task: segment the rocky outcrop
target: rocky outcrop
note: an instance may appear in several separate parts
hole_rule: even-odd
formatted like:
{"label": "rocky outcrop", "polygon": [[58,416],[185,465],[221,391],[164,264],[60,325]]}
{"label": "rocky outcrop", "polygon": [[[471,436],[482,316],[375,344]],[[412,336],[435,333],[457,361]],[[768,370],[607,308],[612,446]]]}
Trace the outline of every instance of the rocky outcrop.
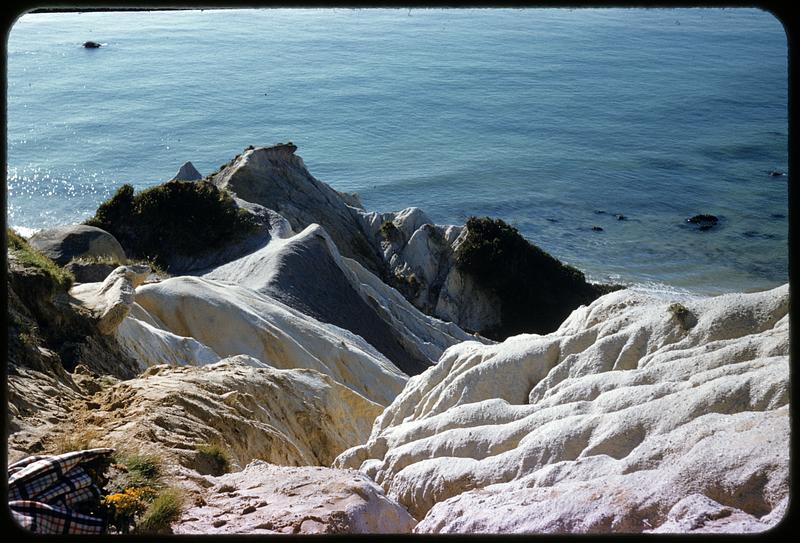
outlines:
{"label": "rocky outcrop", "polygon": [[360,227],[356,210],[348,205],[339,193],[326,184],[317,180],[309,173],[300,157],[294,154],[297,147],[290,143],[264,147],[247,149],[230,163],[209,177],[210,181],[219,187],[230,191],[243,200],[259,204],[278,213],[287,219],[295,231],[301,231],[312,224],[319,224],[327,231],[342,254],[347,257],[355,259],[378,276],[382,276],[385,266],[377,250],[369,242]]}
{"label": "rocky outcrop", "polygon": [[194,181],[202,179],[203,177],[190,161],[188,161],[182,165],[179,170],[176,174],[170,181],[175,181],[179,180],[186,181]]}
{"label": "rocky outcrop", "polygon": [[218,443],[229,459],[233,470],[239,470],[255,458],[282,465],[329,465],[340,452],[366,440],[375,417],[381,412],[382,407],[318,371],[303,369],[283,370],[272,368],[251,357],[242,355],[225,359],[215,364],[199,367],[153,366],[138,377],[109,387],[100,387],[90,400],[91,407],[73,416],[72,421],[76,430],[97,436],[92,445],[114,444],[116,448],[152,453],[169,462],[199,471],[201,460],[198,445]]}
{"label": "rocky outcrop", "polygon": [[[377,420],[368,443],[340,454],[333,467],[361,468],[420,521],[416,532],[615,532],[670,531],[687,523],[699,530],[713,519],[701,520],[705,511],[721,511],[757,530],[779,521],[789,490],[789,448],[788,285],[771,291],[676,301],[632,291],[613,292],[576,311],[552,335],[517,335],[496,346],[465,342],[448,349],[437,364],[411,381]],[[674,305],[683,306],[692,318],[677,318]]]}
{"label": "rocky outcrop", "polygon": [[502,320],[500,300],[496,295],[479,285],[468,275],[462,273],[455,265],[455,252],[466,236],[465,227],[434,225],[430,219],[421,209],[413,207],[398,212],[378,213],[360,213],[362,227],[373,244],[382,248],[383,256],[389,267],[389,282],[402,293],[414,306],[428,314],[453,323],[466,330],[476,331],[499,326]]}
{"label": "rocky outcrop", "polygon": [[241,250],[252,250],[252,244],[260,241],[263,214],[241,206],[229,193],[204,180],[194,181],[170,181],[136,192],[131,184],[122,185],[111,198],[101,204],[93,216],[85,224],[103,229],[114,235],[130,257],[152,261],[171,273],[180,273],[187,260],[190,262]]}
{"label": "rocky outcrop", "polygon": [[70,291],[70,295],[81,305],[91,311],[97,319],[97,327],[101,334],[107,335],[112,333],[121,323],[128,313],[134,302],[134,296],[135,288],[144,282],[150,272],[150,267],[142,265],[120,266],[110,273],[102,283],[87,283],[74,286]]}
{"label": "rocky outcrop", "polygon": [[257,460],[247,465],[242,471],[217,477],[207,477],[194,485],[199,504],[188,509],[174,527],[175,534],[364,534],[409,533],[416,522],[401,506],[386,497],[380,487],[359,472],[318,467],[288,467],[275,465]]}
{"label": "rocky outcrop", "polygon": [[31,246],[62,266],[74,259],[106,259],[121,265],[126,262],[126,254],[119,242],[111,234],[100,228],[84,225],[69,225],[41,230],[32,235],[28,241]]}
{"label": "rocky outcrop", "polygon": [[280,301],[304,314],[348,330],[360,336],[408,375],[418,374],[437,360],[446,347],[472,337],[453,324],[440,321],[423,314],[354,260],[343,258],[327,232],[318,225],[310,225],[296,235],[290,229],[282,228],[272,236],[269,243],[257,251],[205,273],[205,278],[229,282],[251,289]]}
{"label": "rocky outcrop", "polygon": [[[116,337],[143,366],[162,364],[164,359],[157,355],[154,359],[143,358],[147,352],[157,353],[165,344],[165,337],[192,338],[182,346],[185,350],[201,350],[209,357],[218,356],[222,358],[243,354],[251,356],[272,367],[284,369],[305,368],[319,371],[376,403],[387,405],[404,386],[407,376],[361,337],[336,326],[320,322],[268,296],[247,288],[230,283],[196,277],[183,276],[140,286],[136,292],[136,306],[127,317],[143,323],[133,330],[127,329]],[[152,328],[168,332],[173,336],[152,335]]]}
{"label": "rocky outcrop", "polygon": [[464,227],[434,225],[423,211],[417,208],[409,208],[397,213],[361,213],[362,226],[370,239],[383,250],[383,257],[390,269],[389,281],[422,311],[493,339],[501,339],[520,332],[546,333],[554,330],[572,310],[617,287],[588,283],[581,272],[560,262],[523,238],[517,230],[499,220],[470,218]]}

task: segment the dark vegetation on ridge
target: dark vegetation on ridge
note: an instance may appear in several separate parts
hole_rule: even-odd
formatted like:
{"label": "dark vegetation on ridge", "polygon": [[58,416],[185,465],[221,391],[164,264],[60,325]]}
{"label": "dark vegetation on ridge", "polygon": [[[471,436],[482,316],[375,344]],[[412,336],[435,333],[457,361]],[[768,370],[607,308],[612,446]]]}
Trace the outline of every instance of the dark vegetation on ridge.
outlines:
{"label": "dark vegetation on ridge", "polygon": [[456,265],[462,271],[472,276],[478,283],[496,294],[501,299],[501,324],[497,328],[478,331],[484,336],[498,340],[523,332],[544,334],[556,330],[571,312],[581,305],[590,303],[601,295],[622,288],[615,285],[588,284],[582,272],[573,267],[562,263],[544,251],[529,242],[513,227],[499,219],[470,217],[466,222],[467,236],[456,252]]}
{"label": "dark vegetation on ridge", "polygon": [[257,227],[256,221],[247,211],[238,207],[229,193],[218,188],[208,181],[169,181],[134,194],[134,188],[128,184],[122,185],[110,199],[99,206],[94,217],[84,223],[102,229],[112,234],[120,243],[130,257],[151,260],[169,271],[170,265],[170,256],[178,255],[191,256],[215,249],[245,236]]}

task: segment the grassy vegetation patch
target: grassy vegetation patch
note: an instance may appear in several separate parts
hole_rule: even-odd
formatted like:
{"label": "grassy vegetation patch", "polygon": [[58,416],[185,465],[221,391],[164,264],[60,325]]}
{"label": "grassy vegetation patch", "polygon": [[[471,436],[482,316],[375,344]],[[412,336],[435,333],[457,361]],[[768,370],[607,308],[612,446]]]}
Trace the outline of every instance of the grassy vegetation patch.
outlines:
{"label": "grassy vegetation patch", "polygon": [[27,241],[12,229],[7,228],[7,250],[14,255],[21,265],[38,269],[52,282],[53,286],[61,290],[68,290],[72,285],[74,281],[74,277],[71,273],[59,266],[52,260],[29,245]]}
{"label": "grassy vegetation patch", "polygon": [[238,207],[230,194],[207,181],[172,181],[143,190],[136,195],[131,185],[122,185],[110,199],[99,206],[95,215],[84,224],[107,230],[118,240],[131,258],[150,260],[168,271],[170,255],[192,256],[221,246],[233,240],[239,239],[256,228],[256,222],[248,212]]}
{"label": "grassy vegetation patch", "polygon": [[144,512],[136,525],[135,533],[140,534],[157,534],[170,533],[170,525],[180,517],[183,505],[183,496],[181,492],[174,488],[165,488],[159,492]]}
{"label": "grassy vegetation patch", "polygon": [[381,235],[388,241],[393,242],[399,241],[402,237],[401,233],[394,223],[389,220],[383,222],[380,228]]}
{"label": "grassy vegetation patch", "polygon": [[668,309],[672,316],[684,330],[692,327],[695,320],[693,314],[682,304],[677,302],[671,304]]}
{"label": "grassy vegetation patch", "polygon": [[479,331],[492,339],[503,339],[511,335],[524,332],[545,334],[554,331],[573,310],[583,304],[588,304],[599,296],[619,287],[604,285],[594,285],[587,282],[583,273],[571,266],[564,264],[541,249],[530,243],[513,227],[499,219],[470,217],[466,222],[467,236],[456,252],[456,265],[459,270],[472,276],[479,284],[497,295],[501,301],[501,325],[495,329]]}
{"label": "grassy vegetation patch", "polygon": [[182,494],[178,489],[165,485],[163,480],[164,468],[161,459],[154,455],[137,452],[116,452],[110,467],[108,480],[102,501],[109,519],[110,531],[118,533],[157,534],[170,533],[170,524],[179,518],[183,506]]}
{"label": "grassy vegetation patch", "polygon": [[197,446],[196,464],[195,469],[202,474],[209,474],[214,476],[218,476],[228,472],[230,468],[230,461],[224,448],[219,443],[205,443]]}

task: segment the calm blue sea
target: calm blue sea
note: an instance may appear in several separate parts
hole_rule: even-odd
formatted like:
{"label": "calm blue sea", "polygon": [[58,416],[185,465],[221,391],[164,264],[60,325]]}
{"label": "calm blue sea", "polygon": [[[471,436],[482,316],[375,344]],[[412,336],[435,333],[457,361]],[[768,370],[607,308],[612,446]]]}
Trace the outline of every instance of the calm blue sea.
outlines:
{"label": "calm blue sea", "polygon": [[[787,176],[771,177],[766,172],[788,169],[787,42],[781,23],[767,12],[751,9],[439,9],[315,10],[273,9],[23,15],[8,36],[8,131],[7,224],[27,230],[84,220],[123,182],[142,188],[168,180],[187,159],[206,175],[248,146],[293,141],[313,175],[338,189],[358,192],[368,210],[388,211],[419,205],[438,223],[462,224],[469,215],[500,217],[517,227],[528,239],[597,280],[610,280],[708,294],[769,288],[787,281]],[[686,217],[706,212],[722,218],[719,226],[703,233],[686,226]],[[98,50],[81,48],[86,39],[106,44]]]}

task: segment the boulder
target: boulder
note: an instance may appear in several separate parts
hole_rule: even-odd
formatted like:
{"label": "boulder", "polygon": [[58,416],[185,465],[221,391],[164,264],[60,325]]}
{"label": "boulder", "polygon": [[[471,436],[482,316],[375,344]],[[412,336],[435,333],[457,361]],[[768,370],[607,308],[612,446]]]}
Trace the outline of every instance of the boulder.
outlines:
{"label": "boulder", "polygon": [[175,534],[363,534],[409,533],[416,522],[400,505],[385,496],[381,488],[360,472],[319,467],[286,467],[255,460],[239,472],[216,477],[206,477],[209,487],[198,492],[202,497],[200,504],[187,509],[173,527]]}
{"label": "boulder", "polygon": [[124,264],[126,260],[125,252],[117,240],[109,233],[99,228],[85,225],[68,225],[38,231],[30,237],[28,241],[30,245],[47,256],[58,264],[62,266],[74,259],[99,259],[108,260],[117,264]]}
{"label": "boulder", "polygon": [[[544,336],[521,334],[494,346],[465,341],[447,350],[437,364],[413,380],[377,419],[367,444],[343,452],[332,466],[361,469],[420,520],[415,532],[554,533],[631,532],[684,530],[683,519],[702,518],[702,512],[721,508],[732,517],[749,523],[744,532],[778,523],[789,492],[789,285],[768,291],[679,300],[693,318],[680,321],[669,308],[677,301],[669,296],[624,290],[613,292],[573,312],[557,331]],[[709,529],[728,529],[711,523]]]}
{"label": "boulder", "polygon": [[101,283],[89,283],[76,285],[70,290],[70,294],[75,301],[92,312],[97,319],[97,327],[101,334],[111,334],[120,325],[127,315],[134,301],[135,288],[145,281],[150,272],[150,267],[142,265],[133,266],[119,266]]}
{"label": "boulder", "polygon": [[183,181],[193,181],[198,180],[203,178],[203,177],[191,162],[186,162],[181,166],[179,170],[176,174],[170,181],[182,180]]}

